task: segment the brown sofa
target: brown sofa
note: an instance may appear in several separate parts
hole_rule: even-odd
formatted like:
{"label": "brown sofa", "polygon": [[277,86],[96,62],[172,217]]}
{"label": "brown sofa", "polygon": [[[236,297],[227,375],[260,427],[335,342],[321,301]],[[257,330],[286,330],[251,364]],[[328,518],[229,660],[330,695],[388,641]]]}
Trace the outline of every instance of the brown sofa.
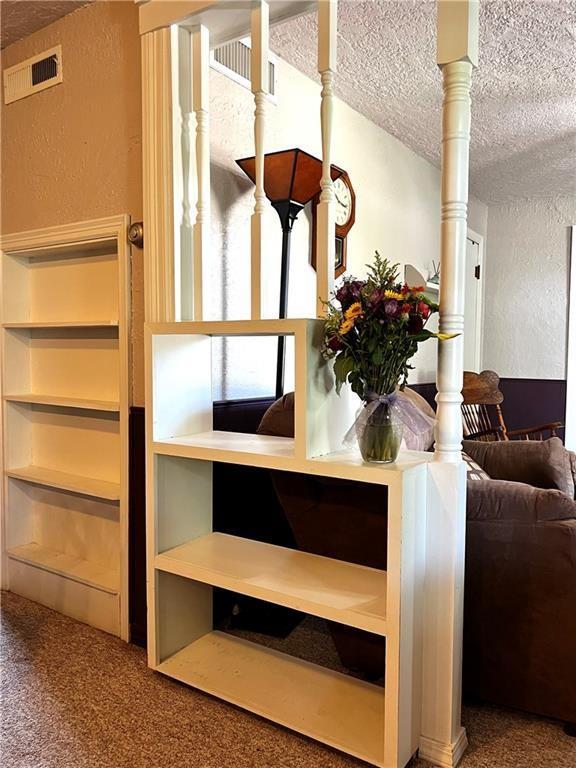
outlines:
{"label": "brown sofa", "polygon": [[574,457],[555,439],[538,443],[478,443],[465,441],[464,448],[491,476],[490,480],[468,481],[466,556],[463,690],[466,698],[496,703],[563,720],[567,723],[566,731],[575,736],[576,712],[576,504],[574,500]]}
{"label": "brown sofa", "polygon": [[[505,705],[566,721],[570,734],[576,723],[576,546],[575,457],[565,450],[558,437],[548,441],[488,443],[465,441],[464,450],[492,476],[468,481],[464,650],[464,693],[467,698]],[[386,489],[377,486],[273,472],[274,486],[300,549],[315,553],[385,569]],[[378,676],[384,662],[384,639],[331,623],[330,628],[343,665],[372,677]],[[288,436],[293,435],[293,400],[287,395],[264,416],[258,432]],[[471,478],[483,473],[469,472]]]}

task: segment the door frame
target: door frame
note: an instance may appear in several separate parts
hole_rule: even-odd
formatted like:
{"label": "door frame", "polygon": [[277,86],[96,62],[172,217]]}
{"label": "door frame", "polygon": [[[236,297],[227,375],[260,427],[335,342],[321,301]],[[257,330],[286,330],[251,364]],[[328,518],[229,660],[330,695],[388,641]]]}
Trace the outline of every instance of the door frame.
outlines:
{"label": "door frame", "polygon": [[476,232],[469,227],[467,230],[467,239],[468,239],[478,244],[478,262],[480,267],[479,292],[476,313],[475,366],[478,373],[482,371],[483,357],[483,336],[485,287],[485,262],[484,253],[485,237]]}
{"label": "door frame", "polygon": [[576,389],[576,225],[571,225],[569,229],[569,280],[567,332],[566,381],[566,404],[565,427],[565,444],[568,450],[576,451],[576,399],[568,394]]}

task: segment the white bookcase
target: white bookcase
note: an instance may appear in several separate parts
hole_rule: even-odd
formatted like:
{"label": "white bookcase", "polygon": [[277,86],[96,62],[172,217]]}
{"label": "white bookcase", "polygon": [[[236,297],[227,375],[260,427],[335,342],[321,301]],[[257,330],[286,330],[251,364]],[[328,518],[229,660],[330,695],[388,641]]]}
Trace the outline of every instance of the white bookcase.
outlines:
{"label": "white bookcase", "polygon": [[3,507],[3,578],[10,590],[128,640],[128,422],[130,398],[129,375],[129,254],[126,238],[128,217],[124,215],[16,234],[2,236],[2,369],[4,462]]}
{"label": "white bookcase", "polygon": [[[394,465],[366,465],[355,451],[341,451],[342,435],[350,423],[352,398],[336,396],[331,368],[319,355],[323,323],[317,320],[255,320],[147,325],[147,494],[149,665],[156,670],[378,766],[401,768],[418,749],[421,730],[422,607],[428,466],[433,454],[406,452]],[[388,488],[388,521],[387,572],[212,531],[212,464],[216,461],[381,484]],[[385,688],[302,660],[213,629],[212,590],[215,586],[298,610],[386,637]],[[213,336],[276,336],[280,334],[295,336],[295,439],[213,431],[211,351]],[[237,514],[241,516],[250,499],[238,499]]]}

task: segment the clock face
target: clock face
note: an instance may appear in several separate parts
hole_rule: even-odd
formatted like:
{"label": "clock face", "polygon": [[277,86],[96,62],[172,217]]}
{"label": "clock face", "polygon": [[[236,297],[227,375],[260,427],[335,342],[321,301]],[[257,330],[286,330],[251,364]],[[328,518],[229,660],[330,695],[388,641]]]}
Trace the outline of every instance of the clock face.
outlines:
{"label": "clock face", "polygon": [[350,190],[343,178],[339,177],[333,184],[336,201],[336,224],[339,226],[343,226],[347,224],[352,214],[352,200]]}

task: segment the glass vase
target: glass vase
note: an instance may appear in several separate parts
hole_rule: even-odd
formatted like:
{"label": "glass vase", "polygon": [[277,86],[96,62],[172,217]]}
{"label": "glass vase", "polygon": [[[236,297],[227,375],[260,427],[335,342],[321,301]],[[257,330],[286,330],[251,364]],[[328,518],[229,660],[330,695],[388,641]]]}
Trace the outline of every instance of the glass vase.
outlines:
{"label": "glass vase", "polygon": [[389,405],[384,403],[379,405],[368,417],[364,424],[357,430],[358,443],[363,460],[370,463],[391,463],[396,461],[400,448],[403,432],[403,424],[395,415]]}

